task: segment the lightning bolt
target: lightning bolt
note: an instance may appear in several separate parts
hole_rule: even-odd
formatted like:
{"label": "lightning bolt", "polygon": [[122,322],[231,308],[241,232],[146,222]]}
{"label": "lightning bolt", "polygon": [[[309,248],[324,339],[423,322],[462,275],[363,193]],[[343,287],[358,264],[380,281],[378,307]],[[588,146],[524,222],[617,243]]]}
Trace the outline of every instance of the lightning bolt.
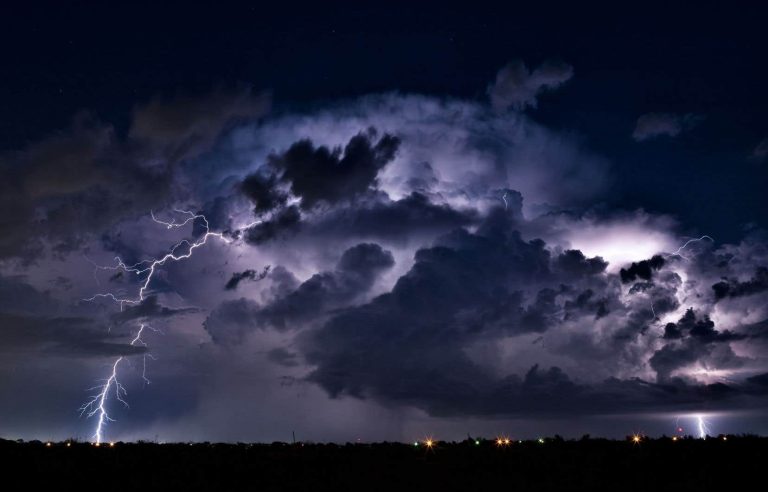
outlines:
{"label": "lightning bolt", "polygon": [[670,256],[679,256],[685,260],[689,260],[689,258],[683,255],[682,252],[686,247],[693,243],[703,241],[701,240],[707,239],[713,242],[715,242],[713,238],[707,235],[704,235],[699,238],[690,239],[676,250],[676,251],[670,254]]}
{"label": "lightning bolt", "polygon": [[[114,361],[110,375],[104,381],[102,385],[89,389],[98,391],[85,403],[80,408],[80,415],[87,414],[88,418],[98,414],[96,429],[92,437],[98,445],[101,443],[103,438],[103,430],[108,421],[115,421],[109,415],[106,406],[109,393],[114,389],[116,399],[128,407],[128,403],[122,398],[128,394],[126,390],[117,377],[119,364],[124,360],[124,356],[120,356]],[[147,348],[147,345],[141,337],[145,328],[149,326],[142,323],[134,338],[130,343],[131,346],[141,345]],[[146,383],[150,382],[146,377],[146,356],[145,354],[144,367],[142,376]]]}
{"label": "lightning bolt", "polygon": [[[142,278],[136,298],[126,297],[111,292],[99,293],[82,301],[90,302],[100,298],[107,298],[119,304],[121,311],[126,304],[132,305],[139,304],[143,301],[156,270],[168,262],[180,261],[191,257],[195,249],[205,245],[210,237],[217,238],[227,243],[231,242],[222,233],[211,232],[207,218],[201,214],[175,209],[176,213],[186,216],[183,221],[177,222],[174,217],[169,221],[159,220],[151,210],[150,214],[153,221],[170,229],[180,228],[196,220],[200,220],[206,231],[195,241],[183,239],[171,247],[169,252],[159,258],[142,261],[128,266],[119,256],[115,258],[115,266],[99,266],[92,262],[95,270],[117,270],[131,273]],[[122,398],[128,394],[125,388],[118,379],[118,369],[125,356],[119,356],[112,365],[110,374],[102,383],[90,389],[90,391],[97,391],[79,408],[81,416],[85,414],[87,418],[97,416],[96,428],[92,437],[97,445],[102,442],[105,428],[108,422],[113,421],[108,412],[107,406],[109,395],[113,392],[116,399],[128,408],[128,403]],[[147,346],[142,337],[145,328],[159,331],[145,324],[141,324],[134,338],[130,343],[131,346]],[[154,358],[146,352],[143,359],[142,378],[145,384],[151,383],[146,376],[146,357]]]}
{"label": "lightning bolt", "polygon": [[653,316],[652,321],[656,321],[659,320],[659,319],[655,311],[655,309],[653,301],[651,301],[650,304],[650,306],[652,313]]}
{"label": "lightning bolt", "polygon": [[[188,215],[187,219],[177,224],[173,218],[171,222],[158,220],[152,211],[151,216],[153,221],[164,226],[168,229],[180,228],[199,218],[204,223],[205,233],[194,242],[184,239],[175,244],[168,253],[158,259],[146,260],[127,266],[120,257],[115,257],[116,266],[104,266],[94,265],[96,269],[105,270],[119,270],[133,273],[138,276],[147,274],[139,290],[137,298],[124,298],[110,292],[97,294],[83,300],[89,302],[101,298],[108,298],[119,304],[122,311],[125,304],[139,304],[145,299],[145,295],[157,267],[163,265],[169,261],[179,261],[191,257],[195,249],[206,244],[209,237],[215,237],[227,243],[231,242],[221,233],[211,232],[207,219],[204,215],[182,210],[174,210],[178,213]],[[178,254],[176,252],[186,245],[186,252]]]}
{"label": "lightning bolt", "polygon": [[[678,249],[671,253],[664,253],[665,256],[678,256],[686,260],[690,260],[690,258],[682,254],[682,253],[690,244],[694,243],[699,242],[706,239],[710,241],[714,242],[713,238],[707,235],[704,235],[698,238],[694,238],[687,241],[678,248]],[[661,321],[655,311],[653,300],[650,300],[650,307],[653,315],[652,321]]]}
{"label": "lightning bolt", "polygon": [[[691,416],[695,423],[697,429],[699,439],[706,439],[710,432],[709,426],[707,421],[702,414],[696,414]],[[681,433],[683,429],[679,425],[680,416],[675,419],[675,426],[676,432]]]}
{"label": "lightning bolt", "polygon": [[699,414],[694,416],[695,421],[696,420],[699,436],[700,439],[706,439],[707,435],[709,434],[709,430],[707,422],[702,415]]}

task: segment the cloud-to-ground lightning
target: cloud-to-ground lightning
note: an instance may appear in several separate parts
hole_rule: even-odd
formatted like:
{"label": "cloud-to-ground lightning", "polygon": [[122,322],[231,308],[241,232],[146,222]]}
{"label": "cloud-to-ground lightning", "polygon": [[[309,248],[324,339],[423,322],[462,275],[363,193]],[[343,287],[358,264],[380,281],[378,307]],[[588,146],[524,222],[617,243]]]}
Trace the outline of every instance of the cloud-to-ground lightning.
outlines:
{"label": "cloud-to-ground lightning", "polygon": [[[98,445],[101,443],[103,438],[103,431],[105,426],[108,421],[115,421],[109,415],[106,406],[109,392],[114,388],[115,398],[126,406],[129,404],[122,397],[127,395],[127,391],[118,379],[118,368],[125,356],[120,356],[114,362],[109,376],[102,385],[90,389],[94,390],[98,390],[80,409],[81,415],[86,414],[88,418],[98,414],[96,429],[92,437]],[[139,329],[130,343],[131,346],[141,345],[145,347],[148,345],[141,338],[144,330],[149,325],[141,324]],[[142,376],[145,382],[149,382],[145,375],[146,365],[145,363]]]}
{"label": "cloud-to-ground lightning", "polygon": [[[226,242],[230,241],[221,233],[210,231],[208,220],[204,215],[182,210],[174,211],[187,217],[179,223],[174,219],[167,221],[159,220],[151,211],[151,217],[154,222],[164,226],[168,229],[177,229],[199,219],[203,223],[205,232],[194,241],[183,239],[171,247],[168,253],[159,258],[142,261],[129,266],[119,257],[115,258],[116,266],[104,266],[94,265],[96,269],[105,270],[117,270],[132,273],[139,277],[144,276],[136,297],[123,297],[111,292],[99,293],[83,301],[93,301],[99,298],[107,298],[119,304],[121,311],[125,304],[135,305],[145,300],[146,294],[157,268],[164,265],[169,261],[175,262],[192,257],[194,250],[206,244],[209,237],[216,237]],[[111,366],[111,372],[101,385],[91,388],[98,391],[80,408],[81,415],[86,414],[88,418],[97,416],[97,422],[95,431],[92,437],[97,445],[103,441],[104,428],[109,421],[113,421],[108,412],[107,406],[110,392],[114,390],[114,397],[126,406],[127,402],[122,398],[128,393],[118,379],[118,369],[125,356],[119,356]],[[135,338],[130,342],[131,346],[147,346],[141,337],[145,328],[155,329],[145,324],[141,324]],[[144,353],[142,377],[145,384],[149,383],[146,373],[146,358],[149,354]]]}
{"label": "cloud-to-ground lightning", "polygon": [[702,414],[698,414],[694,416],[696,421],[698,430],[699,438],[705,439],[709,433],[709,429],[707,423],[705,419]]}
{"label": "cloud-to-ground lightning", "polygon": [[[697,434],[700,439],[706,439],[709,434],[710,436],[710,431],[708,423],[704,415],[700,414],[694,414],[689,417],[695,422],[696,430]],[[675,429],[678,434],[682,434],[683,429],[679,424],[680,417],[677,417],[675,423]]]}

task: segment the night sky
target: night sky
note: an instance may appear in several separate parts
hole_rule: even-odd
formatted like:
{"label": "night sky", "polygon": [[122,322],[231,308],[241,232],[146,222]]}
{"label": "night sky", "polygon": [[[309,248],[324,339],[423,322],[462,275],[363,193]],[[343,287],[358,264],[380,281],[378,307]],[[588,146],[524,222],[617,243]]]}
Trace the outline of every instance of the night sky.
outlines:
{"label": "night sky", "polygon": [[101,439],[180,441],[264,441],[302,439],[319,441],[461,439],[469,435],[603,435],[694,433],[701,415],[712,433],[768,433],[768,75],[767,8],[756,2],[707,4],[641,3],[612,8],[571,5],[465,7],[420,3],[287,5],[174,3],[58,2],[0,8],[0,438],[91,439],[102,418]]}

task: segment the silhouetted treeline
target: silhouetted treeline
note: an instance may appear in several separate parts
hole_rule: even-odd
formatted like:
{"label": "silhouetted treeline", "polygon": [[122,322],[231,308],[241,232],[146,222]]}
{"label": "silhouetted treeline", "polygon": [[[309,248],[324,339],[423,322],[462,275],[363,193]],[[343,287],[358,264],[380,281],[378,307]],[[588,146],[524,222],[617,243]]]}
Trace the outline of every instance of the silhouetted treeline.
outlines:
{"label": "silhouetted treeline", "polygon": [[473,491],[496,490],[552,490],[563,491],[586,490],[636,491],[731,490],[752,483],[750,491],[760,484],[767,468],[765,462],[768,439],[749,436],[722,436],[704,440],[688,438],[643,439],[639,442],[596,439],[564,440],[560,438],[499,444],[493,440],[469,440],[457,443],[436,442],[431,446],[396,443],[346,444],[275,443],[271,444],[161,444],[144,442],[95,445],[75,442],[23,442],[0,440],[4,490],[80,488],[104,490],[236,490],[462,490]]}

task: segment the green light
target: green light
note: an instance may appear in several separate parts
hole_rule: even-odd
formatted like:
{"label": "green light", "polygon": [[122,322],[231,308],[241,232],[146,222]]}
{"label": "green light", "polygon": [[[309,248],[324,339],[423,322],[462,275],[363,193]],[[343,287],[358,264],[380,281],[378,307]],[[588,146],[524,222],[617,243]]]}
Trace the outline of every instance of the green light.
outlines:
{"label": "green light", "polygon": [[544,439],[543,438],[539,438],[538,441],[538,442],[542,444],[544,443]]}
{"label": "green light", "polygon": [[418,442],[414,442],[414,446],[418,446],[419,443]]}
{"label": "green light", "polygon": [[480,441],[476,440],[475,443],[477,445],[481,444],[480,443]]}

